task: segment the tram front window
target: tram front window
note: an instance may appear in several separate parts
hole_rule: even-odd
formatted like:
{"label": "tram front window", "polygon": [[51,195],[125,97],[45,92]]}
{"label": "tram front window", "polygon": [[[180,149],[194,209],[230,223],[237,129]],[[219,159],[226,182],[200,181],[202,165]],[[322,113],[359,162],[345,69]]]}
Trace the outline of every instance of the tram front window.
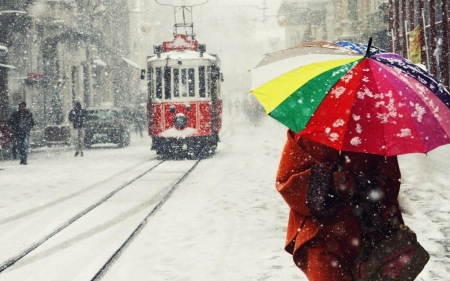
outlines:
{"label": "tram front window", "polygon": [[188,85],[187,73],[187,69],[186,68],[182,68],[184,69],[181,69],[181,82],[180,89],[182,97],[187,97]]}
{"label": "tram front window", "polygon": [[193,68],[189,68],[188,71],[188,75],[189,81],[188,79],[189,85],[189,97],[195,97],[195,69]]}
{"label": "tram front window", "polygon": [[173,86],[173,96],[178,98],[180,97],[180,93],[179,89],[180,85],[179,81],[180,77],[179,69],[178,68],[174,68],[173,71],[173,77],[174,81]]}

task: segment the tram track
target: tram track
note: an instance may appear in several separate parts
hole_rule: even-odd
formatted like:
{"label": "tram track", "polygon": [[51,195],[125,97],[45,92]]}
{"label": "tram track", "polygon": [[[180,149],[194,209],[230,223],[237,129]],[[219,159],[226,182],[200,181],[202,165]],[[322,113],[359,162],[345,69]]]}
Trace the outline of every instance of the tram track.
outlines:
{"label": "tram track", "polygon": [[[40,239],[16,255],[3,262],[0,266],[0,275],[9,273],[10,269],[17,271],[23,267],[39,261],[58,252],[61,248],[75,245],[81,241],[92,232],[101,232],[108,228],[112,227],[110,222],[103,222],[86,232],[65,241],[54,246],[48,247],[47,244],[52,245],[52,242],[45,243],[53,238],[83,218],[93,210],[103,205],[120,192],[131,186],[140,179],[152,173],[152,171],[166,165],[166,170],[171,164],[167,162],[179,163],[181,161],[160,160],[156,165],[130,180],[106,195],[101,199],[68,220],[46,236]],[[147,223],[148,219],[152,217],[164,204],[174,192],[179,185],[195,168],[201,159],[194,161],[189,161],[191,166],[181,174],[177,178],[171,185],[160,189],[150,198],[131,209],[125,211],[116,217],[124,216],[119,219],[115,218],[113,224],[120,224],[136,213],[151,207],[145,216],[133,230],[128,229],[128,235],[119,246],[113,247],[107,250],[110,254],[109,258],[104,258],[104,264],[95,266],[98,270],[95,273],[91,272],[92,280],[100,280],[108,271],[112,267],[114,263],[139,234]],[[43,249],[38,248],[44,244]]]}
{"label": "tram track", "polygon": [[136,238],[147,223],[148,219],[158,211],[164,204],[167,200],[174,192],[179,185],[195,168],[202,159],[196,161],[192,168],[187,171],[168,191],[159,202],[148,214],[134,230],[132,233],[118,249],[114,253],[108,260],[100,269],[90,281],[96,281],[101,280],[103,276],[107,273],[109,269],[125,250],[133,241]]}
{"label": "tram track", "polygon": [[[7,269],[13,265],[38,247],[63,230],[88,213],[100,205],[120,191],[164,162],[162,159],[160,162],[149,169],[123,184],[109,193],[93,204],[83,210],[62,224],[50,233],[29,246],[24,250],[0,264],[0,273]],[[70,195],[51,202],[42,206],[37,207],[17,215],[6,218],[0,221],[0,225],[21,218],[25,217],[30,214],[51,207],[68,200],[68,199],[85,192],[101,184],[109,181],[139,166],[148,161],[146,161],[138,164],[110,177]]]}

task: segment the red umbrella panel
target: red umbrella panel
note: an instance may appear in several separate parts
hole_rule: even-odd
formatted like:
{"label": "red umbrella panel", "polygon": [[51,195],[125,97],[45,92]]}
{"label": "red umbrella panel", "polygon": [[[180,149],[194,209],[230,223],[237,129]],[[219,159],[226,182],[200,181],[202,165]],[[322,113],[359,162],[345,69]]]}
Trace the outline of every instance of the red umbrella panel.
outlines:
{"label": "red umbrella panel", "polygon": [[[336,83],[321,102],[300,135],[328,145],[342,151],[364,152],[383,155],[397,155],[414,152],[425,153],[439,146],[450,143],[450,112],[449,107],[450,97],[447,91],[426,73],[421,71],[413,65],[399,63],[405,60],[392,54],[383,54],[365,58]],[[388,66],[385,59],[391,59]]]}

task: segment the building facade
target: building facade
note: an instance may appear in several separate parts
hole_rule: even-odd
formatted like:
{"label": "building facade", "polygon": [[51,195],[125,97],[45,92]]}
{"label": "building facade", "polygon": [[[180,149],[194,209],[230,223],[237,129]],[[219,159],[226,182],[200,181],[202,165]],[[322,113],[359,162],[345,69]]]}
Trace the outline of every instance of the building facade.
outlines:
{"label": "building facade", "polygon": [[35,130],[41,132],[41,141],[45,141],[44,130],[49,126],[68,126],[67,116],[75,101],[80,101],[85,107],[100,106],[105,104],[118,106],[126,104],[134,93],[135,83],[132,76],[136,74],[125,59],[131,54],[129,0],[3,0],[0,4],[0,45],[4,45],[8,55],[8,63],[16,68],[7,72],[0,66],[0,107],[5,119],[12,107],[16,107],[19,101],[25,100],[35,116],[37,123]]}
{"label": "building facade", "polygon": [[[292,46],[309,41],[328,40],[326,41],[345,40],[366,43],[371,36],[373,40],[373,44],[385,50],[399,54],[417,63],[421,63],[446,86],[450,85],[449,70],[449,15],[450,9],[448,0],[324,0],[317,1],[308,0],[283,0],[277,15],[279,24],[286,27],[286,47]],[[414,40],[413,35],[417,33],[419,45],[412,47],[420,50],[417,55],[411,52],[411,44]],[[316,13],[314,9],[320,11]]]}
{"label": "building facade", "polygon": [[392,51],[406,57],[410,57],[410,38],[411,32],[417,28],[419,30],[420,54],[418,60],[435,76],[447,87],[449,87],[449,38],[448,34],[449,30],[449,14],[450,10],[448,0],[407,0],[403,1],[389,0],[389,30],[392,36],[391,47]]}

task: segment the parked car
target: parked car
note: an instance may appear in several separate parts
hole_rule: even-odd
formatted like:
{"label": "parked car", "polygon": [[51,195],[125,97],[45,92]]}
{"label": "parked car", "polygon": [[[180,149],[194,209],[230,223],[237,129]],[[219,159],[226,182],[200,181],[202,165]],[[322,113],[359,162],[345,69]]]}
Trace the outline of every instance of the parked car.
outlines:
{"label": "parked car", "polygon": [[89,147],[94,144],[101,143],[111,143],[118,144],[119,147],[124,147],[130,144],[130,137],[129,126],[124,116],[123,111],[119,108],[87,108],[87,117],[85,129],[85,146]]}

